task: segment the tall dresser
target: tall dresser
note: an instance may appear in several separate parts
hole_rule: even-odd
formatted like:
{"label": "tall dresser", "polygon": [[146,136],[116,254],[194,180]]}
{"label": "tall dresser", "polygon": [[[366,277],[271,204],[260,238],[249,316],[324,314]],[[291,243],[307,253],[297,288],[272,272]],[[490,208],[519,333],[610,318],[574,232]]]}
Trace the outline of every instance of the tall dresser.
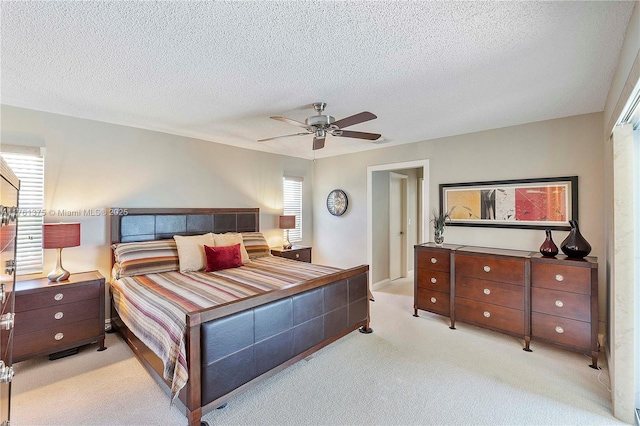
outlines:
{"label": "tall dresser", "polygon": [[12,358],[14,310],[15,263],[17,224],[19,180],[0,156],[0,212],[1,216],[0,225],[0,366],[0,424],[9,424],[9,420],[11,383],[13,375]]}

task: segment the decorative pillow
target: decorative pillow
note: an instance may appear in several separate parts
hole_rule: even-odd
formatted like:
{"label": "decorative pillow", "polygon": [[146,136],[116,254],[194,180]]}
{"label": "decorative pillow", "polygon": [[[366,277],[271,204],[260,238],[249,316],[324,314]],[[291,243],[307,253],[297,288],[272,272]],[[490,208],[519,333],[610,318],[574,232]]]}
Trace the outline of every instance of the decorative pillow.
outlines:
{"label": "decorative pillow", "polygon": [[118,279],[121,277],[175,271],[179,269],[178,255],[178,251],[174,240],[157,240],[153,241],[136,242],[115,244],[112,247],[117,267],[115,278]]}
{"label": "decorative pillow", "polygon": [[208,234],[189,236],[184,236],[174,235],[174,239],[176,243],[179,260],[179,266],[180,272],[186,272],[203,270],[206,266],[206,259],[204,249],[204,245],[215,246],[215,242],[213,233],[206,233]]}
{"label": "decorative pillow", "polygon": [[243,264],[250,261],[249,255],[243,243],[243,239],[242,234],[238,233],[231,233],[219,234],[214,234],[215,244],[216,247],[230,246],[240,244],[240,250]]}
{"label": "decorative pillow", "polygon": [[242,244],[237,244],[230,246],[213,247],[205,245],[204,249],[206,257],[206,267],[205,272],[210,272],[243,266],[240,248]]}
{"label": "decorative pillow", "polygon": [[270,254],[270,248],[267,242],[262,233],[258,232],[249,232],[240,234],[242,235],[243,242],[247,252],[250,259],[267,256],[271,255]]}

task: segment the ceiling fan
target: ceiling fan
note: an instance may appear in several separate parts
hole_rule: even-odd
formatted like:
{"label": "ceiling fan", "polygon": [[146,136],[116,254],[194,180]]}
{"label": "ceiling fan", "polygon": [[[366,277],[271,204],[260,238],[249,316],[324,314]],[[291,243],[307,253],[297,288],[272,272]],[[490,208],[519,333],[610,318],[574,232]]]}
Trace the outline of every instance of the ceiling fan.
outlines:
{"label": "ceiling fan", "polygon": [[381,134],[345,130],[341,130],[350,126],[372,120],[378,117],[370,112],[362,112],[336,121],[334,117],[322,114],[327,103],[322,102],[317,102],[312,104],[313,107],[318,114],[307,118],[304,123],[299,121],[280,116],[273,116],[269,118],[304,128],[306,132],[297,133],[258,140],[258,142],[264,142],[276,139],[295,136],[313,134],[313,150],[322,149],[325,144],[325,139],[328,134],[337,137],[345,137],[372,140],[376,140],[380,138]]}

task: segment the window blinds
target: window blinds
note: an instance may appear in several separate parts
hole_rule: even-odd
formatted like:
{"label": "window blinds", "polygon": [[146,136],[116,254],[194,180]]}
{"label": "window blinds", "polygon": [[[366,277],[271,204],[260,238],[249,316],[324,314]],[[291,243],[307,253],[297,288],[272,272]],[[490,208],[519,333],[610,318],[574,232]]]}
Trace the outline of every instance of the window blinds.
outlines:
{"label": "window blinds", "polygon": [[43,272],[43,260],[42,237],[44,190],[44,157],[39,155],[8,153],[1,153],[4,159],[20,180],[18,228],[17,229],[16,264],[16,273],[20,275]]}
{"label": "window blinds", "polygon": [[[290,242],[302,242],[302,190],[303,178],[299,177],[295,177],[283,176],[283,199],[284,203],[283,210],[284,215],[296,215],[296,228],[289,230],[289,238]],[[283,233],[283,239],[286,233],[286,229]]]}

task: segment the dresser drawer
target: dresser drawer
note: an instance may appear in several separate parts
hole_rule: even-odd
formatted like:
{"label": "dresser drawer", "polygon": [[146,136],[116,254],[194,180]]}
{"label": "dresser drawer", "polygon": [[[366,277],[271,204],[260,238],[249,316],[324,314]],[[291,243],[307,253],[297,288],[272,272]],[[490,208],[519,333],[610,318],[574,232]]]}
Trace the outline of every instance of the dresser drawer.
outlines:
{"label": "dresser drawer", "polygon": [[422,270],[417,276],[417,287],[422,288],[436,290],[442,292],[450,293],[450,274],[447,272],[432,271]]}
{"label": "dresser drawer", "polygon": [[417,257],[417,268],[426,270],[448,272],[450,271],[450,251],[434,250],[419,250]]}
{"label": "dresser drawer", "polygon": [[532,315],[532,338],[540,338],[552,342],[581,349],[589,349],[591,346],[591,323],[585,322],[549,315],[533,312]]}
{"label": "dresser drawer", "polygon": [[591,305],[590,296],[585,294],[572,293],[546,289],[542,288],[532,288],[532,311],[557,316],[569,318],[581,321],[590,321],[591,315]]}
{"label": "dresser drawer", "polygon": [[590,278],[591,269],[587,267],[576,267],[565,265],[558,265],[532,262],[531,268],[532,280],[532,286],[583,294],[590,294],[591,290],[591,276]]}
{"label": "dresser drawer", "polygon": [[462,276],[456,281],[456,297],[462,297],[479,301],[507,307],[520,310],[524,310],[524,287],[520,286]]}
{"label": "dresser drawer", "polygon": [[93,299],[32,310],[20,312],[16,313],[15,322],[15,334],[17,335],[29,333],[87,319],[94,318],[98,321],[100,309],[100,298]]}
{"label": "dresser drawer", "polygon": [[449,316],[450,310],[450,295],[447,293],[421,288],[417,288],[417,297],[416,304],[419,309],[431,311],[440,314]]}
{"label": "dresser drawer", "polygon": [[455,297],[455,318],[460,321],[475,324],[484,327],[519,335],[524,335],[524,312],[520,310],[499,306],[488,303],[479,302],[467,299]]}
{"label": "dresser drawer", "polygon": [[22,293],[16,295],[15,302],[15,312],[20,312],[52,306],[60,305],[78,301],[99,298],[100,288],[99,281],[91,285],[74,285],[76,286],[62,285],[56,286],[36,292]]}
{"label": "dresser drawer", "polygon": [[46,329],[24,334],[15,334],[14,339],[13,354],[14,360],[18,361],[22,358],[31,356],[40,353],[52,353],[61,348],[75,345],[78,346],[78,342],[94,338],[96,341],[100,340],[102,331],[100,327],[100,321],[96,318],[67,324],[63,324],[57,327]]}
{"label": "dresser drawer", "polygon": [[524,285],[524,261],[504,258],[492,257],[473,256],[464,254],[456,254],[455,267],[456,279],[460,276],[465,276],[508,283],[518,285]]}

